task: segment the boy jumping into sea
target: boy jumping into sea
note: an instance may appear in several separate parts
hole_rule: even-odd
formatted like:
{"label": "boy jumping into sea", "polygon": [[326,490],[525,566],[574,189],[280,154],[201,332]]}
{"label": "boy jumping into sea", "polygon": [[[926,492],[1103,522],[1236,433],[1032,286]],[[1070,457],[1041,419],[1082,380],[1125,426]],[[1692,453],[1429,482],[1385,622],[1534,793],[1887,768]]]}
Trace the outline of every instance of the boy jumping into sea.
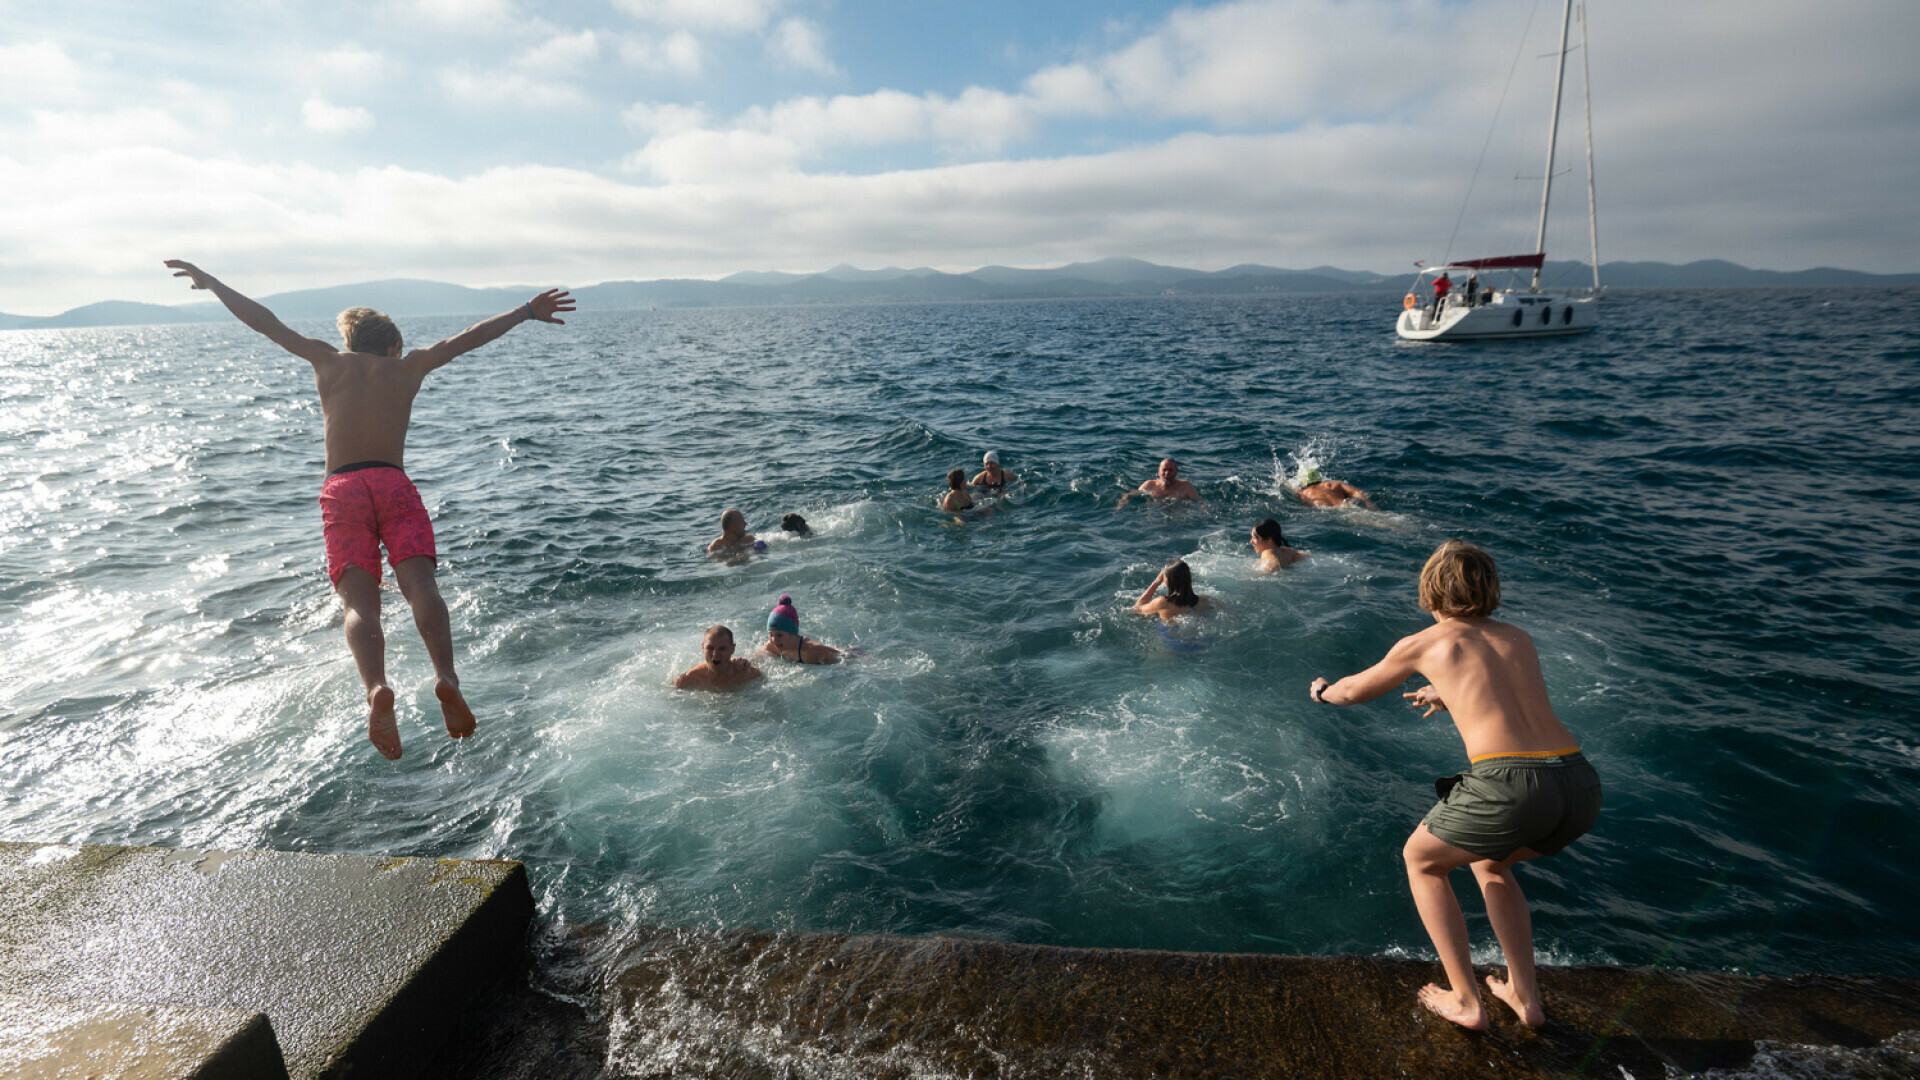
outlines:
{"label": "boy jumping into sea", "polygon": [[1418,995],[1425,1008],[1468,1029],[1485,1030],[1490,1024],[1473,978],[1465,919],[1447,879],[1451,870],[1470,865],[1482,891],[1490,921],[1508,964],[1507,979],[1489,975],[1486,986],[1530,1027],[1545,1024],[1544,1007],[1535,976],[1530,911],[1511,869],[1518,862],[1556,853],[1592,827],[1601,806],[1601,781],[1552,710],[1535,648],[1525,631],[1488,617],[1500,604],[1498,573],[1491,558],[1475,546],[1451,539],[1437,548],[1422,570],[1419,585],[1420,606],[1433,614],[1437,624],[1397,642],[1374,667],[1331,683],[1316,678],[1308,691],[1315,702],[1344,706],[1378,697],[1419,673],[1431,683],[1403,696],[1427,712],[1450,711],[1471,762],[1468,772],[1435,782],[1441,797],[1402,849],[1415,904],[1443,965],[1450,986],[1426,985]]}
{"label": "boy jumping into sea", "polygon": [[467,738],[475,729],[475,718],[461,693],[455,671],[448,612],[435,580],[437,556],[431,520],[402,466],[412,404],[427,373],[491,341],[528,319],[561,324],[555,313],[574,311],[572,298],[564,290],[548,290],[515,309],[483,321],[444,341],[401,355],[402,337],[390,318],[367,308],[348,309],[336,320],[344,340],[343,349],[294,333],[264,306],[240,294],[190,263],[169,259],[164,263],[199,289],[209,290],[243,323],[313,366],[322,409],[327,476],[320,494],[329,577],[345,608],[345,636],[366,690],[369,741],[390,761],[401,757],[402,749],[395,719],[394,694],[386,679],[383,633],[380,624],[380,546],[384,543],[400,590],[410,606],[437,676],[435,691],[450,737]]}

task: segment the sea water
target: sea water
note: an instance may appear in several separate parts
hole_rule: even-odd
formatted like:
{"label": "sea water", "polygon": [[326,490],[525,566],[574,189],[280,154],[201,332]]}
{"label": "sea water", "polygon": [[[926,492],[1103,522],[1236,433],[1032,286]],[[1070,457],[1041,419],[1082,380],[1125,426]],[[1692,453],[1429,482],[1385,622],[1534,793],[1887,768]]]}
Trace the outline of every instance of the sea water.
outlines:
{"label": "sea water", "polygon": [[[1534,635],[1554,704],[1605,780],[1605,810],[1588,838],[1522,871],[1545,961],[1917,975],[1920,817],[1920,292],[1839,290],[1617,294],[1585,338],[1466,346],[1408,345],[1391,335],[1398,302],[1348,296],[579,313],[566,327],[528,326],[432,375],[417,402],[406,464],[434,517],[462,684],[481,724],[471,741],[444,736],[423,649],[389,575],[385,622],[406,757],[392,765],[372,750],[320,543],[321,418],[307,366],[236,324],[0,333],[0,839],[523,858],[548,922],[966,934],[1039,944],[1431,956],[1408,897],[1399,846],[1464,757],[1451,725],[1390,696],[1344,709],[1309,702],[1309,681],[1359,671],[1429,620],[1415,604],[1421,562],[1449,536],[1480,543],[1500,562],[1506,616]],[[767,678],[737,695],[674,692],[708,625],[728,624],[747,653],[781,593],[793,595],[807,636],[860,652],[835,668],[759,659]],[[1184,557],[1220,613],[1169,638],[1130,604],[1169,558]],[[1020,482],[962,518],[936,510],[947,469],[974,469],[994,449]],[[1171,454],[1206,498],[1202,505],[1115,504]],[[1368,490],[1379,509],[1309,509],[1287,490],[1308,467]],[[1269,515],[1310,558],[1277,574],[1257,574],[1246,536]],[[724,508],[739,507],[768,550],[733,560],[704,554]],[[402,319],[409,342],[427,343],[471,320]],[[811,539],[779,532],[783,512],[807,516]],[[1476,917],[1477,957],[1496,955]]]}

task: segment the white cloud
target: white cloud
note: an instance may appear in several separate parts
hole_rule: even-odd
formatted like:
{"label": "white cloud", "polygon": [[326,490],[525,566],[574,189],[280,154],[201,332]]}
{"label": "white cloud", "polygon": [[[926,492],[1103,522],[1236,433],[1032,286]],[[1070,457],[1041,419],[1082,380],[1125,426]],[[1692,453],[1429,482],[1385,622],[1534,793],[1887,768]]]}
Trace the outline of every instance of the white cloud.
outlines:
{"label": "white cloud", "polygon": [[412,9],[426,21],[447,29],[475,32],[494,32],[511,25],[514,15],[512,0],[413,0]]}
{"label": "white cloud", "polygon": [[533,77],[517,71],[476,73],[470,70],[454,69],[440,72],[441,87],[451,99],[462,106],[494,108],[552,109],[586,104],[587,97],[579,87],[569,83]]}
{"label": "white cloud", "polygon": [[389,61],[381,54],[358,45],[349,44],[331,49],[313,58],[311,65],[312,71],[325,85],[343,88],[361,88],[379,81],[384,77]]}
{"label": "white cloud", "polygon": [[616,8],[638,19],[663,25],[690,29],[735,32],[760,30],[783,5],[781,0],[613,0]]}
{"label": "white cloud", "polygon": [[638,132],[651,135],[665,135],[701,129],[708,123],[708,115],[704,107],[667,103],[636,103],[623,112],[623,119],[629,127]]}
{"label": "white cloud", "polygon": [[644,36],[631,36],[620,39],[618,49],[621,59],[631,66],[652,72],[672,74],[690,77],[700,75],[703,64],[703,51],[699,40],[686,31],[676,31],[663,38],[656,39]]}
{"label": "white cloud", "polygon": [[767,44],[769,55],[784,65],[821,74],[838,74],[838,69],[827,55],[824,33],[818,25],[809,20],[801,18],[789,18],[780,22],[769,37]]}
{"label": "white cloud", "polygon": [[335,106],[317,98],[310,98],[302,104],[302,120],[307,129],[324,134],[348,134],[371,130],[374,126],[374,117],[367,109],[355,106]]}
{"label": "white cloud", "polygon": [[6,80],[5,106],[26,107],[64,103],[78,97],[82,79],[82,68],[55,43],[42,41],[16,45],[0,45],[0,69]]}
{"label": "white cloud", "polygon": [[599,42],[594,30],[584,30],[573,34],[558,34],[514,58],[513,64],[518,69],[539,75],[562,76],[579,74],[581,69],[589,67],[599,57]]}
{"label": "white cloud", "polygon": [[32,115],[29,133],[21,142],[31,148],[38,159],[77,153],[86,153],[125,147],[164,146],[183,147],[192,141],[192,132],[172,112],[151,106],[138,106],[101,112],[36,110]]}

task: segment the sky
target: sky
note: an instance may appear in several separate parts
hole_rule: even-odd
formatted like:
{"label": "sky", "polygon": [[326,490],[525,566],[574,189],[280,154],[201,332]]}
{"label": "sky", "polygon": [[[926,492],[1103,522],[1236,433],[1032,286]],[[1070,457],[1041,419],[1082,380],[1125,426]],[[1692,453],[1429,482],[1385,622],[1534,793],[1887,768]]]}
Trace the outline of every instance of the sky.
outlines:
{"label": "sky", "polygon": [[[1209,270],[1243,263],[1401,272],[1415,261],[1532,251],[1561,12],[1554,0],[1228,0],[1175,5],[1147,0],[425,0],[0,3],[0,313],[43,316],[102,299],[194,301],[158,264],[185,257],[253,295],[401,276],[482,285],[565,285],[779,269],[1042,266],[1120,255]],[[1910,0],[1591,0],[1586,21],[1602,261],[1727,259],[1755,268],[1920,272],[1920,64],[1920,4]],[[1549,257],[1587,258],[1582,52],[1570,54]]]}

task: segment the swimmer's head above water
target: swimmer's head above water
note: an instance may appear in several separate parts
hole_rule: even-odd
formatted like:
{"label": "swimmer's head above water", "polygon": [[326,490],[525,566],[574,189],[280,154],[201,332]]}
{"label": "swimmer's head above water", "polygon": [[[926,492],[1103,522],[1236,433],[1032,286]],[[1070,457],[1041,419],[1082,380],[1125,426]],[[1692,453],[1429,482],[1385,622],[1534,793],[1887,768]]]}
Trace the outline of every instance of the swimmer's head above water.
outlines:
{"label": "swimmer's head above water", "polygon": [[1182,559],[1174,559],[1166,565],[1164,582],[1167,598],[1175,604],[1182,607],[1195,607],[1200,600],[1193,587],[1191,568]]}
{"label": "swimmer's head above water", "polygon": [[723,625],[714,625],[707,630],[703,638],[702,649],[704,659],[712,665],[719,666],[726,664],[732,656],[736,647],[734,636],[730,628]]}
{"label": "swimmer's head above water", "polygon": [[1281,527],[1275,519],[1269,518],[1261,521],[1252,528],[1252,544],[1258,549],[1266,550],[1262,547],[1263,542],[1268,547],[1282,547],[1287,546]]}
{"label": "swimmer's head above water", "polygon": [[1307,487],[1322,482],[1323,476],[1320,470],[1315,467],[1309,467],[1300,472],[1297,487]]}
{"label": "swimmer's head above water", "polygon": [[947,475],[947,481],[951,490],[964,490],[967,486],[967,478],[964,470],[955,467]]}
{"label": "swimmer's head above water", "polygon": [[798,611],[789,595],[783,594],[767,619],[767,627],[770,633],[777,631],[790,634],[798,635],[799,631]]}
{"label": "swimmer's head above water", "polygon": [[803,516],[797,513],[786,513],[781,520],[781,527],[783,531],[794,533],[802,537],[811,536],[812,530]]}
{"label": "swimmer's head above water", "polygon": [[983,466],[989,468],[997,468],[1000,464],[1000,457],[996,451],[987,451],[983,457]]}

